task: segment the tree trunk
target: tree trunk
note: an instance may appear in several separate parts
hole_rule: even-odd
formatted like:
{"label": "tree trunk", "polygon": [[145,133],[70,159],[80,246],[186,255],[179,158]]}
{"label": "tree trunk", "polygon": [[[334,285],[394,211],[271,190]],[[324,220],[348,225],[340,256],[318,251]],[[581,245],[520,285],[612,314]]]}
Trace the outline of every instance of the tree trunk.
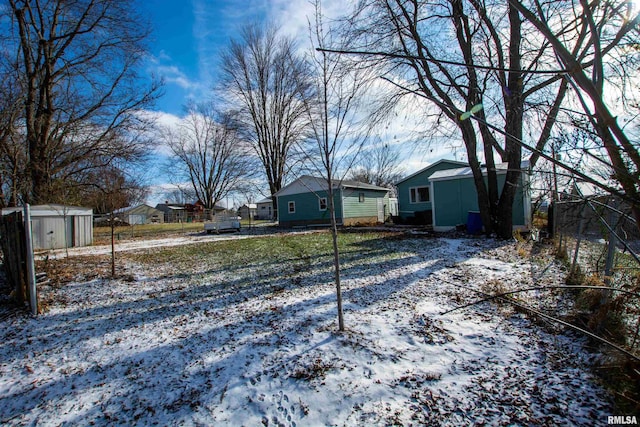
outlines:
{"label": "tree trunk", "polygon": [[334,263],[334,279],[336,288],[338,319],[338,328],[341,332],[345,330],[344,324],[342,300],[341,290],[340,269],[337,223],[335,211],[333,188],[331,184],[331,179],[329,179],[328,199],[328,206],[330,211],[333,253]]}
{"label": "tree trunk", "polygon": [[520,176],[522,148],[519,143],[515,142],[512,138],[522,141],[523,127],[524,102],[523,95],[523,79],[520,48],[521,40],[521,19],[517,9],[510,4],[509,9],[510,35],[509,52],[510,64],[508,76],[507,89],[504,97],[506,114],[505,132],[507,135],[505,139],[505,155],[508,166],[505,182],[498,205],[498,226],[496,231],[499,238],[508,239],[513,236],[513,206]]}
{"label": "tree trunk", "polygon": [[114,279],[115,277],[115,226],[115,222],[114,213],[112,209],[111,214],[111,268],[111,275]]}

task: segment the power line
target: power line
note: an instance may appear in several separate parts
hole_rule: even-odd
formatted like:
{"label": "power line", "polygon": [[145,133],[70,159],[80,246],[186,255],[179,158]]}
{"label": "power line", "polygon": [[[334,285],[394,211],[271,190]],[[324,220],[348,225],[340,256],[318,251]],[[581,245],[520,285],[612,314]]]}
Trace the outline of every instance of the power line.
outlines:
{"label": "power line", "polygon": [[523,74],[532,74],[555,75],[569,74],[569,71],[564,69],[554,70],[527,70],[503,68],[485,65],[469,64],[461,62],[440,59],[430,58],[418,55],[413,55],[375,51],[355,51],[338,49],[316,48],[317,51],[326,53],[345,54],[347,55],[378,56],[390,58],[416,60],[429,62],[437,65],[442,64],[485,70],[505,72],[508,73],[515,72]]}

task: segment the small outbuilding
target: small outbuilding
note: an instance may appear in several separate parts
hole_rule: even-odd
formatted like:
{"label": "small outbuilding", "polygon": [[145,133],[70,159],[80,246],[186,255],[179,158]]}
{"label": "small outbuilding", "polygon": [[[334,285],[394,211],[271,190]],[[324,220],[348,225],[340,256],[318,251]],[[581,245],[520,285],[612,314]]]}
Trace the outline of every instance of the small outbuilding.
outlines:
{"label": "small outbuilding", "polygon": [[[35,205],[30,207],[33,239],[33,246],[35,250],[43,250],[87,246],[93,244],[93,210],[89,208],[51,204],[45,205]],[[22,207],[1,209],[4,215],[17,211],[23,211]]]}
{"label": "small outbuilding", "polygon": [[238,210],[238,215],[243,219],[258,219],[257,216],[258,208],[257,210],[257,205],[253,203],[249,203],[241,206]]}
{"label": "small outbuilding", "polygon": [[[327,225],[331,222],[328,201],[328,185],[326,179],[312,176],[302,176],[276,193],[278,210],[278,220],[280,225],[286,227],[305,225]],[[332,182],[336,218],[338,223],[345,226],[356,225],[372,225],[385,222],[390,216],[389,197],[390,189],[356,181],[336,180]]]}
{"label": "small outbuilding", "polygon": [[[459,225],[468,223],[470,213],[475,214],[478,210],[477,194],[470,166],[462,168],[444,170],[434,173],[429,177],[430,183],[431,200],[433,212],[433,226],[435,231],[448,231]],[[524,161],[521,167],[521,174],[518,183],[513,208],[513,229],[531,229],[531,200],[528,167],[528,163]],[[505,183],[508,164],[502,163],[495,166],[498,182],[498,191],[502,191]],[[486,168],[483,168],[483,173],[486,177]]]}
{"label": "small outbuilding", "polygon": [[273,207],[273,203],[271,197],[269,197],[261,200],[256,203],[257,213],[255,219],[268,220],[274,220]]}

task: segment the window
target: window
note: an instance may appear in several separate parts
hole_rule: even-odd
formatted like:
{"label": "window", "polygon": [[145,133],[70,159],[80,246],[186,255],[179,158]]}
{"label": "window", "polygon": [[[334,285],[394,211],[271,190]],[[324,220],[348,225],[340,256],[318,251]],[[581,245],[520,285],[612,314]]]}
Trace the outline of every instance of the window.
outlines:
{"label": "window", "polygon": [[325,211],[327,208],[327,199],[325,198],[319,198],[319,210],[321,211]]}
{"label": "window", "polygon": [[363,193],[359,193],[359,201],[360,203],[364,203],[365,199],[365,194]]}
{"label": "window", "polygon": [[429,187],[415,187],[410,189],[410,203],[419,203],[426,202],[430,201],[429,192]]}
{"label": "window", "polygon": [[288,201],[288,212],[291,213],[295,213],[295,203],[294,201],[290,201],[289,203]]}

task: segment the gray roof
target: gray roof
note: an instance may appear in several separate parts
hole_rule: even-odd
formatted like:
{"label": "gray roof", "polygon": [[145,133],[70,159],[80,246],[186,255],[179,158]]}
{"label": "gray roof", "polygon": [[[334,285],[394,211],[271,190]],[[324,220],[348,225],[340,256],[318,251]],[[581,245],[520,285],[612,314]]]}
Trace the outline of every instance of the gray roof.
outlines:
{"label": "gray roof", "polygon": [[[294,181],[288,184],[275,194],[278,197],[291,194],[303,194],[316,191],[324,191],[328,190],[327,185],[327,180],[324,178],[307,175],[303,175]],[[337,187],[389,192],[391,189],[351,180],[332,180],[332,188],[339,188]]]}
{"label": "gray roof", "polygon": [[458,165],[461,167],[468,166],[467,162],[462,162],[453,160],[445,159],[441,159],[433,163],[402,179],[395,184],[397,185],[424,172],[442,163],[448,163],[456,165]]}
{"label": "gray roof", "polygon": [[[450,169],[436,172],[429,177],[430,181],[439,180],[455,179],[467,177],[473,175],[471,168],[468,165],[467,167],[454,169]],[[508,163],[500,163],[495,165],[496,173],[503,174],[507,172],[508,168]],[[529,166],[529,162],[525,160],[521,162],[521,170],[527,171]],[[487,172],[486,166],[482,166],[481,170],[484,176]]]}

